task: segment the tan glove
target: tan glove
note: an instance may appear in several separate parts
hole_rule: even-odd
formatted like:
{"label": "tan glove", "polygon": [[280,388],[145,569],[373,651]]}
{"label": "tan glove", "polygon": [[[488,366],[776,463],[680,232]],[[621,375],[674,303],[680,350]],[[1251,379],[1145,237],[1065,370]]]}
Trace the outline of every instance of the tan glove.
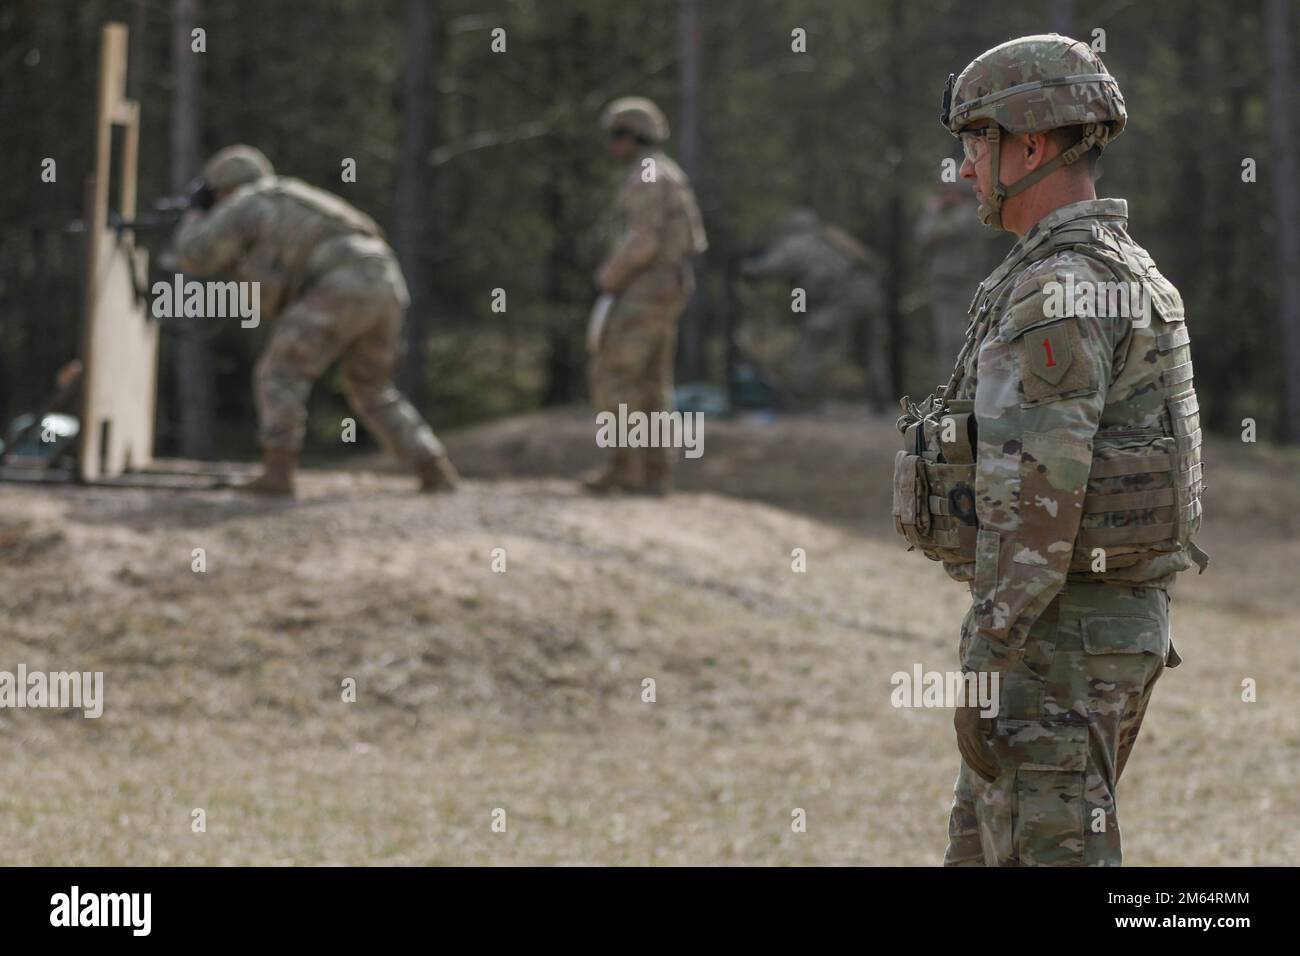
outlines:
{"label": "tan glove", "polygon": [[993,782],[999,774],[998,764],[989,740],[992,732],[993,720],[982,716],[980,707],[976,703],[963,699],[955,709],[954,724],[959,750],[963,759],[970,768],[987,782]]}

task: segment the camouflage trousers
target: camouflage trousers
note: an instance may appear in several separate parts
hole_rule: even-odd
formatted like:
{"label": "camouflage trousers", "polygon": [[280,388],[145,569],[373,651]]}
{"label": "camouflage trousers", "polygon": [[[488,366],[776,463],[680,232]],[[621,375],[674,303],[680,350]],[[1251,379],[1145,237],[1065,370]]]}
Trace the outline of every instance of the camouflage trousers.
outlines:
{"label": "camouflage trousers", "polygon": [[[598,346],[589,363],[589,387],[592,403],[596,410],[618,413],[619,404],[626,404],[628,412],[671,411],[674,407],[673,378],[678,322],[689,296],[689,287],[673,269],[657,269],[640,275],[614,303]],[[618,451],[645,471],[667,476],[679,451],[672,448],[639,448]]]}
{"label": "camouflage trousers", "polygon": [[[989,784],[961,762],[951,810],[945,866],[1120,866],[1121,858],[1120,828],[1116,807],[1116,787],[1137,737],[1154,686],[1165,666],[1178,664],[1169,639],[1169,595],[1161,589],[1070,581],[1031,629],[1022,661],[1000,676],[999,711],[993,723],[992,745],[1001,773]],[[971,639],[973,616],[968,613],[962,629],[962,659]]]}
{"label": "camouflage trousers", "polygon": [[337,359],[347,401],[367,429],[391,452],[412,466],[443,454],[443,448],[424,419],[394,386],[394,372],[402,350],[403,315],[409,298],[398,266],[391,257],[376,256],[354,259],[330,269],[278,318],[270,341],[256,368],[256,393],[261,445],[268,449],[300,450],[303,442],[307,415],[306,405],[312,384]]}

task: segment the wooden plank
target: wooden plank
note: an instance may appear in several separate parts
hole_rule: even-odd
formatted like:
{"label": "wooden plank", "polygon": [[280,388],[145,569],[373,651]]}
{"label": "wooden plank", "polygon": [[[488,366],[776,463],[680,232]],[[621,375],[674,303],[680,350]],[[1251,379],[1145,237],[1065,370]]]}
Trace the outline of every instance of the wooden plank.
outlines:
{"label": "wooden plank", "polygon": [[149,474],[173,474],[215,476],[234,478],[248,477],[258,472],[256,463],[244,462],[202,461],[191,459],[167,458],[154,460],[143,472]]}
{"label": "wooden plank", "polygon": [[147,466],[152,458],[157,374],[158,326],[148,315],[146,303],[136,299],[135,288],[147,286],[147,261],[144,251],[135,249],[133,235],[108,228],[109,186],[113,177],[112,126],[123,126],[122,153],[118,167],[120,214],[130,220],[136,213],[139,105],[125,98],[128,29],[123,24],[109,23],[102,30],[95,145],[95,172],[88,185],[87,275],[82,350],[84,377],[78,464],[81,480],[92,481]]}
{"label": "wooden plank", "polygon": [[229,488],[229,481],[219,476],[160,474],[141,472],[131,472],[96,480],[92,485],[97,488],[124,488],[183,491],[198,490],[217,490]]}
{"label": "wooden plank", "polygon": [[118,108],[117,112],[126,118],[114,122],[123,127],[124,132],[122,144],[121,173],[119,192],[120,212],[123,219],[129,221],[134,220],[137,210],[137,166],[139,131],[139,105],[132,101],[123,101],[117,104]]}
{"label": "wooden plank", "polygon": [[38,484],[69,483],[75,480],[77,476],[69,470],[49,467],[47,462],[31,463],[11,459],[9,464],[0,466],[0,481],[7,481]]}
{"label": "wooden plank", "polygon": [[113,125],[128,126],[138,121],[139,111],[139,105],[136,101],[128,100],[123,100],[114,104],[114,112],[112,118]]}
{"label": "wooden plank", "polygon": [[[229,488],[233,482],[251,477],[258,471],[256,465],[249,463],[202,461],[182,459],[155,459],[149,466],[140,470],[109,477],[102,477],[90,483],[95,487],[114,488],[152,488],[166,490],[201,490]],[[47,461],[15,459],[0,467],[0,481],[40,484],[61,484],[76,481],[78,476],[69,470],[51,467]]]}

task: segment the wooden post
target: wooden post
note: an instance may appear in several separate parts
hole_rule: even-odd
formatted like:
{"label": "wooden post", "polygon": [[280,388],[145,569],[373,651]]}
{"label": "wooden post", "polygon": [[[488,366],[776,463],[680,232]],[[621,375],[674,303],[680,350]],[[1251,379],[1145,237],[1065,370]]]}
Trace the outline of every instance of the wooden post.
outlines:
{"label": "wooden post", "polygon": [[82,350],[84,369],[78,475],[86,481],[149,465],[152,455],[156,386],[158,330],[135,291],[148,280],[145,254],[135,248],[132,234],[109,227],[109,190],[113,167],[113,126],[123,127],[119,180],[119,215],[129,221],[136,214],[139,105],[125,97],[128,31],[124,24],[108,23],[102,31],[95,142],[95,171],[88,183],[86,287]]}

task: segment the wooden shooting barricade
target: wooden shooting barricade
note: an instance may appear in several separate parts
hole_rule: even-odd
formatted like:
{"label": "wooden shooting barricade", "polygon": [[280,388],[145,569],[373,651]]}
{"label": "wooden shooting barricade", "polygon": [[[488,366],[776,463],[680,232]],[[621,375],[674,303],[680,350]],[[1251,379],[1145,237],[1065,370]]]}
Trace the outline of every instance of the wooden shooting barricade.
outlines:
{"label": "wooden shooting barricade", "polygon": [[83,372],[81,426],[78,451],[78,476],[84,481],[111,478],[148,467],[152,463],[158,356],[158,324],[149,315],[146,301],[135,292],[147,284],[147,252],[135,247],[133,234],[109,227],[108,214],[113,163],[113,126],[122,128],[121,153],[117,166],[119,190],[118,207],[123,221],[135,218],[140,110],[137,102],[125,98],[128,30],[124,24],[108,23],[102,30],[95,145],[95,170],[87,185],[87,270],[82,350]]}
{"label": "wooden shooting barricade", "polygon": [[[133,232],[109,225],[110,189],[116,169],[118,191],[115,204],[122,221],[131,222],[136,216],[140,104],[126,97],[128,28],[122,23],[106,23],[102,29],[95,135],[95,171],[86,184],[86,263],[84,313],[81,346],[80,415],[75,475],[57,469],[17,465],[0,466],[0,478],[27,481],[64,481],[75,479],[94,484],[174,488],[208,488],[229,483],[224,480],[245,470],[232,465],[174,460],[155,462],[153,458],[158,362],[159,326],[140,291],[148,288],[148,252],[136,247]],[[114,164],[114,128],[120,128],[120,154]]]}

